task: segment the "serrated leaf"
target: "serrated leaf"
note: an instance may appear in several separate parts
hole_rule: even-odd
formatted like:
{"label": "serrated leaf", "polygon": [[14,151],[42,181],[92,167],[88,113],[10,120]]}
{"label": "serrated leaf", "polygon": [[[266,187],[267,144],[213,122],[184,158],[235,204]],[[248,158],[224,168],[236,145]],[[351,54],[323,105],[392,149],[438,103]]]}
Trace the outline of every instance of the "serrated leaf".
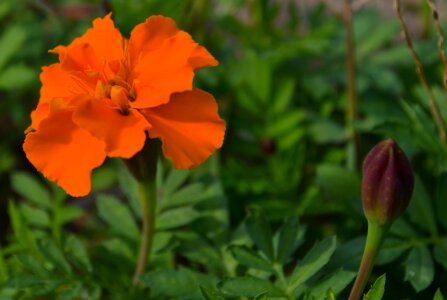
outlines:
{"label": "serrated leaf", "polygon": [[24,220],[22,216],[18,210],[14,202],[11,200],[8,205],[8,214],[11,220],[11,222],[14,233],[15,236],[21,245],[23,247],[37,252],[37,248],[36,244],[35,239],[31,232],[26,225]]}
{"label": "serrated leaf", "polygon": [[48,228],[50,225],[50,220],[48,212],[44,210],[25,204],[27,203],[22,203],[19,207],[22,214],[27,223],[28,224],[41,227]]}
{"label": "serrated leaf", "polygon": [[163,186],[163,192],[165,193],[165,197],[172,194],[185,183],[187,179],[191,172],[188,170],[175,170],[175,169],[170,171],[169,175],[167,177]]}
{"label": "serrated leaf", "polygon": [[120,235],[133,240],[138,240],[139,232],[135,221],[129,209],[126,205],[122,203],[116,198],[112,196],[106,195],[99,195],[96,200],[97,205],[98,209],[99,215],[109,226],[113,231]]}
{"label": "serrated leaf", "polygon": [[58,269],[66,273],[71,273],[71,268],[69,264],[61,251],[54,241],[48,238],[45,238],[38,241],[38,248],[40,252],[45,259],[50,262]]}
{"label": "serrated leaf", "polygon": [[272,265],[267,261],[248,248],[244,246],[231,246],[229,249],[232,254],[237,261],[241,264],[245,266],[269,272],[273,271]]}
{"label": "serrated leaf", "polygon": [[433,249],[435,261],[436,260],[446,271],[447,269],[447,242],[446,240],[442,240],[434,246],[434,251]]}
{"label": "serrated leaf", "polygon": [[405,251],[409,249],[411,245],[406,241],[403,240],[390,238],[391,239],[386,239],[384,243],[381,248],[375,263],[378,265],[382,265],[390,263],[400,257]]}
{"label": "serrated leaf", "polygon": [[0,53],[0,71],[10,59],[22,46],[26,38],[26,30],[18,26],[8,26],[0,37],[0,49],[3,49]]}
{"label": "serrated leaf", "polygon": [[289,284],[292,290],[299,286],[305,282],[313,275],[319,271],[324,265],[326,265],[335,250],[336,246],[336,240],[334,236],[332,236],[321,241],[315,244],[309,251],[305,256],[302,261],[298,262],[296,267],[290,279]]}
{"label": "serrated leaf", "polygon": [[168,229],[186,225],[190,223],[199,217],[200,217],[200,213],[196,210],[188,206],[187,207],[183,207],[171,209],[166,211],[159,215],[156,221],[156,229]]}
{"label": "serrated leaf", "polygon": [[263,292],[265,293],[262,293],[254,297],[253,300],[268,300],[268,295],[269,293],[267,292]]}
{"label": "serrated leaf", "polygon": [[405,281],[410,281],[411,284],[417,292],[423,290],[429,286],[433,280],[434,276],[434,268],[432,259],[429,251],[426,246],[417,246],[412,249],[407,260],[405,271]]}
{"label": "serrated leaf", "polygon": [[334,293],[338,294],[355,278],[356,274],[355,272],[347,271],[343,270],[339,270],[327,278],[323,279],[323,280],[312,287],[309,294],[310,294],[311,300],[313,296],[317,300],[323,299],[327,296],[327,291],[331,290]]}
{"label": "serrated leaf", "polygon": [[366,295],[365,295],[363,299],[366,300],[381,300],[384,294],[385,289],[386,275],[385,273],[375,280],[375,281],[373,285]]}
{"label": "serrated leaf", "polygon": [[444,300],[444,298],[439,288],[438,288],[434,296],[433,300]]}
{"label": "serrated leaf", "polygon": [[288,78],[283,81],[281,81],[278,87],[274,100],[272,108],[272,112],[276,114],[282,114],[288,107],[292,99],[292,98],[295,88],[296,83],[294,78]]}
{"label": "serrated leaf", "polygon": [[217,292],[217,291],[207,288],[200,286],[200,290],[204,300],[224,300],[226,299]]}
{"label": "serrated leaf", "polygon": [[186,186],[169,195],[165,197],[162,203],[162,208],[169,208],[178,206],[189,205],[193,205],[203,200],[207,197],[204,193],[204,186],[199,183],[195,183]]}
{"label": "serrated leaf", "polygon": [[36,275],[42,278],[46,278],[49,274],[49,272],[44,268],[40,262],[30,255],[26,254],[17,254],[15,257],[20,264],[26,269]]}
{"label": "serrated leaf", "polygon": [[272,236],[270,226],[264,216],[258,208],[252,208],[245,222],[245,227],[250,237],[259,249],[266,255],[269,260],[273,261],[274,259]]}
{"label": "serrated leaf", "polygon": [[66,205],[58,208],[57,213],[57,220],[58,224],[63,225],[67,223],[71,222],[81,217],[83,213],[83,212],[82,208],[72,205]]}
{"label": "serrated leaf", "polygon": [[7,90],[11,90],[16,89],[23,88],[31,83],[35,79],[37,79],[37,75],[34,70],[20,63],[21,64],[16,64],[6,67],[4,70],[0,71],[0,89]]}
{"label": "serrated leaf", "polygon": [[432,234],[437,234],[437,229],[435,221],[435,218],[432,206],[432,202],[426,190],[418,176],[415,176],[415,184],[413,196],[408,208],[409,215],[412,221],[419,226]]}
{"label": "serrated leaf", "polygon": [[83,287],[82,283],[78,282],[74,282],[76,283],[71,284],[67,287],[64,288],[64,289],[60,294],[58,298],[58,300],[73,300],[82,299]]}
{"label": "serrated leaf", "polygon": [[64,249],[67,254],[69,259],[75,262],[75,264],[82,268],[88,272],[92,272],[92,266],[86,249],[83,243],[77,237],[73,235],[69,235],[65,241]]}
{"label": "serrated leaf", "polygon": [[297,217],[289,217],[280,229],[279,232],[278,242],[276,248],[276,260],[282,263],[286,263],[289,260],[291,255],[295,250],[298,244],[304,235],[304,231],[299,229],[299,221]]}
{"label": "serrated leaf", "polygon": [[14,172],[11,177],[11,185],[15,192],[19,194],[27,200],[35,204],[45,208],[51,208],[51,198],[46,188],[37,180],[32,176],[25,172]]}
{"label": "serrated leaf", "polygon": [[163,269],[143,274],[140,278],[141,284],[150,288],[156,293],[162,296],[178,298],[182,296],[186,296],[193,293],[195,289],[195,283],[192,277],[187,273],[182,270],[177,271],[173,270]]}
{"label": "serrated leaf", "polygon": [[230,296],[241,297],[255,297],[262,293],[268,292],[275,295],[282,294],[270,281],[254,277],[246,276],[244,277],[239,277],[229,278],[225,279],[217,285],[219,289],[223,294]]}

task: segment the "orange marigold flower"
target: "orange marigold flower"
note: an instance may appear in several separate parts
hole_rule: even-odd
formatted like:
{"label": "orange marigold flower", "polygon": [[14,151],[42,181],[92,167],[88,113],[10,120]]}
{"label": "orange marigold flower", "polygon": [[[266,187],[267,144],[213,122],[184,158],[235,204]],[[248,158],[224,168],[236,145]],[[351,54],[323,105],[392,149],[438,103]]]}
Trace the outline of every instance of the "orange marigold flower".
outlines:
{"label": "orange marigold flower", "polygon": [[205,48],[194,42],[190,35],[178,29],[173,19],[155,15],[134,28],[128,40],[116,29],[109,13],[106,17],[94,19],[92,28],[67,46],[59,46],[50,51],[59,55],[59,62],[43,68],[40,78],[42,85],[38,106],[31,114],[32,123],[28,129],[23,148],[30,162],[49,179],[56,182],[72,196],[83,196],[90,192],[90,175],[93,169],[101,165],[106,156],[113,157],[130,158],[143,148],[148,133],[151,138],[160,138],[163,143],[163,151],[166,157],[172,160],[176,168],[190,168],[200,164],[222,145],[226,123],[219,117],[217,105],[212,95],[192,87],[194,72],[202,67],[215,66],[219,63]]}

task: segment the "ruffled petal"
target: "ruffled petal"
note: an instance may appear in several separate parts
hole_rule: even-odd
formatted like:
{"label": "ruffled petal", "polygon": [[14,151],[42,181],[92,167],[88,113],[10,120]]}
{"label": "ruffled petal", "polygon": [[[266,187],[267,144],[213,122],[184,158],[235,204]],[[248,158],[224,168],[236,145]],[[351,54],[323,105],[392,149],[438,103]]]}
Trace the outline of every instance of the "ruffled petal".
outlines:
{"label": "ruffled petal", "polygon": [[75,39],[72,43],[67,46],[59,46],[50,51],[59,54],[60,61],[64,60],[70,47],[81,44],[89,44],[93,49],[97,57],[102,61],[110,61],[121,60],[123,56],[123,38],[119,30],[115,28],[114,24],[111,18],[111,14],[109,14],[103,18],[96,18],[93,22],[93,26],[89,29],[80,37]]}
{"label": "ruffled petal", "polygon": [[26,129],[25,133],[27,133],[33,130],[37,130],[41,121],[48,117],[48,116],[50,112],[50,107],[49,103],[40,103],[36,108],[31,114],[31,125]]}
{"label": "ruffled petal", "polygon": [[194,90],[186,92],[173,94],[169,103],[155,108],[147,109],[143,111],[144,115],[152,126],[149,132],[151,138],[155,138],[159,137],[163,142],[163,151],[166,157],[172,160],[176,168],[189,168],[197,166],[203,162],[217,149],[222,146],[225,129],[225,122],[219,117],[217,104],[211,94],[195,88]]}
{"label": "ruffled petal", "polygon": [[50,180],[55,181],[60,186],[69,194],[76,197],[85,196],[90,192],[91,185],[90,178],[92,170],[102,164],[106,156],[104,149],[104,143],[94,137],[88,132],[76,126],[72,121],[72,116],[73,112],[69,110],[61,110],[53,113],[41,122],[37,131],[27,134],[23,147],[29,161]]}
{"label": "ruffled petal", "polygon": [[155,107],[168,102],[171,94],[178,92],[188,91],[192,90],[192,86],[194,74],[194,70],[203,67],[217,65],[217,62],[206,49],[195,43],[189,34],[178,29],[175,23],[172,19],[160,16],[154,16],[146,20],[146,22],[135,27],[131,34],[128,49],[128,53],[131,67],[133,71],[134,86],[137,95],[136,99],[131,105],[136,108],[146,108]]}
{"label": "ruffled petal", "polygon": [[79,83],[76,82],[72,75],[62,69],[60,63],[56,63],[47,67],[43,67],[40,75],[40,79],[42,83],[42,87],[40,91],[40,98],[39,103],[47,103],[56,98],[69,99],[77,95],[85,93],[85,90],[80,87]]}
{"label": "ruffled petal", "polygon": [[106,100],[89,99],[85,101],[76,108],[73,119],[76,124],[89,132],[96,137],[105,142],[106,146],[106,151],[109,156],[116,157],[129,158],[141,150],[146,139],[146,132],[150,125],[142,115],[137,111],[132,109],[128,111],[126,115],[122,113],[119,109],[113,107],[111,102]]}

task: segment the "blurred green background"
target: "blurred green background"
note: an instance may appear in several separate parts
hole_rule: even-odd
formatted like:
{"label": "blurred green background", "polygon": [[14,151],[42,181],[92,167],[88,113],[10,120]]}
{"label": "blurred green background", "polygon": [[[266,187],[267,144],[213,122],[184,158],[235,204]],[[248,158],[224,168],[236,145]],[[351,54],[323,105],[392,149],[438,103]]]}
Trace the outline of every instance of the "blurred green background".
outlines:
{"label": "blurred green background", "polygon": [[[267,0],[104,0],[90,1],[0,0],[0,241],[6,245],[11,226],[7,211],[8,202],[20,199],[11,176],[23,171],[40,176],[27,161],[21,147],[25,130],[30,122],[30,113],[38,102],[40,85],[39,76],[41,67],[56,62],[57,57],[47,51],[60,44],[66,44],[86,30],[94,18],[111,11],[116,25],[126,37],[133,27],[151,15],[160,14],[173,18],[181,29],[190,33],[196,41],[205,46],[221,63],[217,68],[201,70],[196,77],[196,85],[212,93],[219,102],[220,114],[228,121],[224,147],[203,168],[212,170],[220,180],[226,197],[230,228],[236,228],[245,217],[247,207],[253,204],[262,207],[273,224],[288,216],[299,216],[308,226],[309,235],[318,237],[336,233],[342,242],[364,233],[365,227],[360,201],[360,166],[351,166],[348,161],[360,161],[374,144],[383,138],[394,137],[411,158],[426,200],[434,207],[430,210],[437,227],[436,236],[447,230],[446,208],[447,149],[437,136],[437,130],[430,114],[428,101],[414,70],[414,64],[400,34],[399,24],[390,8],[377,1],[354,1],[354,24],[357,70],[357,83],[360,117],[352,124],[361,136],[359,153],[350,152],[349,128],[346,116],[347,107],[345,29],[342,13],[343,1]],[[447,121],[447,96],[442,87],[441,66],[436,47],[437,42],[430,11],[425,1],[408,1],[404,6],[417,51],[420,55],[443,116]],[[115,164],[110,160],[94,174],[94,194],[100,192],[120,193],[116,188]],[[91,212],[92,198],[68,201]],[[445,269],[434,282],[446,282]],[[85,213],[77,222],[82,224],[91,216]],[[436,267],[447,268],[447,262]],[[433,295],[435,283],[428,294]]]}

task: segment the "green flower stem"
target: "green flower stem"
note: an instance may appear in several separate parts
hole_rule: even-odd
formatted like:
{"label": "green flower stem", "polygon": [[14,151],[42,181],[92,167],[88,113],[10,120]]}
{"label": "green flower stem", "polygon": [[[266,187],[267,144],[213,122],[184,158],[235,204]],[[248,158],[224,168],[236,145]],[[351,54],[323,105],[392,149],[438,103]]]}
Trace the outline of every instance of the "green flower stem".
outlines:
{"label": "green flower stem", "polygon": [[139,182],[138,186],[142,211],[142,233],[141,242],[137,264],[133,279],[133,283],[134,285],[138,284],[139,280],[139,276],[143,273],[150,256],[153,238],[155,230],[156,204],[156,182],[155,178],[151,178],[148,182]]}
{"label": "green flower stem", "polygon": [[362,294],[371,272],[374,265],[375,260],[382,244],[389,229],[390,224],[382,225],[372,221],[368,221],[368,229],[366,243],[362,259],[358,273],[354,284],[350,293],[349,300],[359,300]]}
{"label": "green flower stem", "polygon": [[140,275],[143,273],[149,259],[153,238],[155,231],[156,205],[157,201],[156,184],[157,163],[161,147],[160,141],[156,140],[148,139],[145,144],[142,150],[129,160],[125,161],[130,171],[137,181],[142,212],[142,231],[141,244],[135,272],[133,278],[133,282],[134,286],[138,284]]}

